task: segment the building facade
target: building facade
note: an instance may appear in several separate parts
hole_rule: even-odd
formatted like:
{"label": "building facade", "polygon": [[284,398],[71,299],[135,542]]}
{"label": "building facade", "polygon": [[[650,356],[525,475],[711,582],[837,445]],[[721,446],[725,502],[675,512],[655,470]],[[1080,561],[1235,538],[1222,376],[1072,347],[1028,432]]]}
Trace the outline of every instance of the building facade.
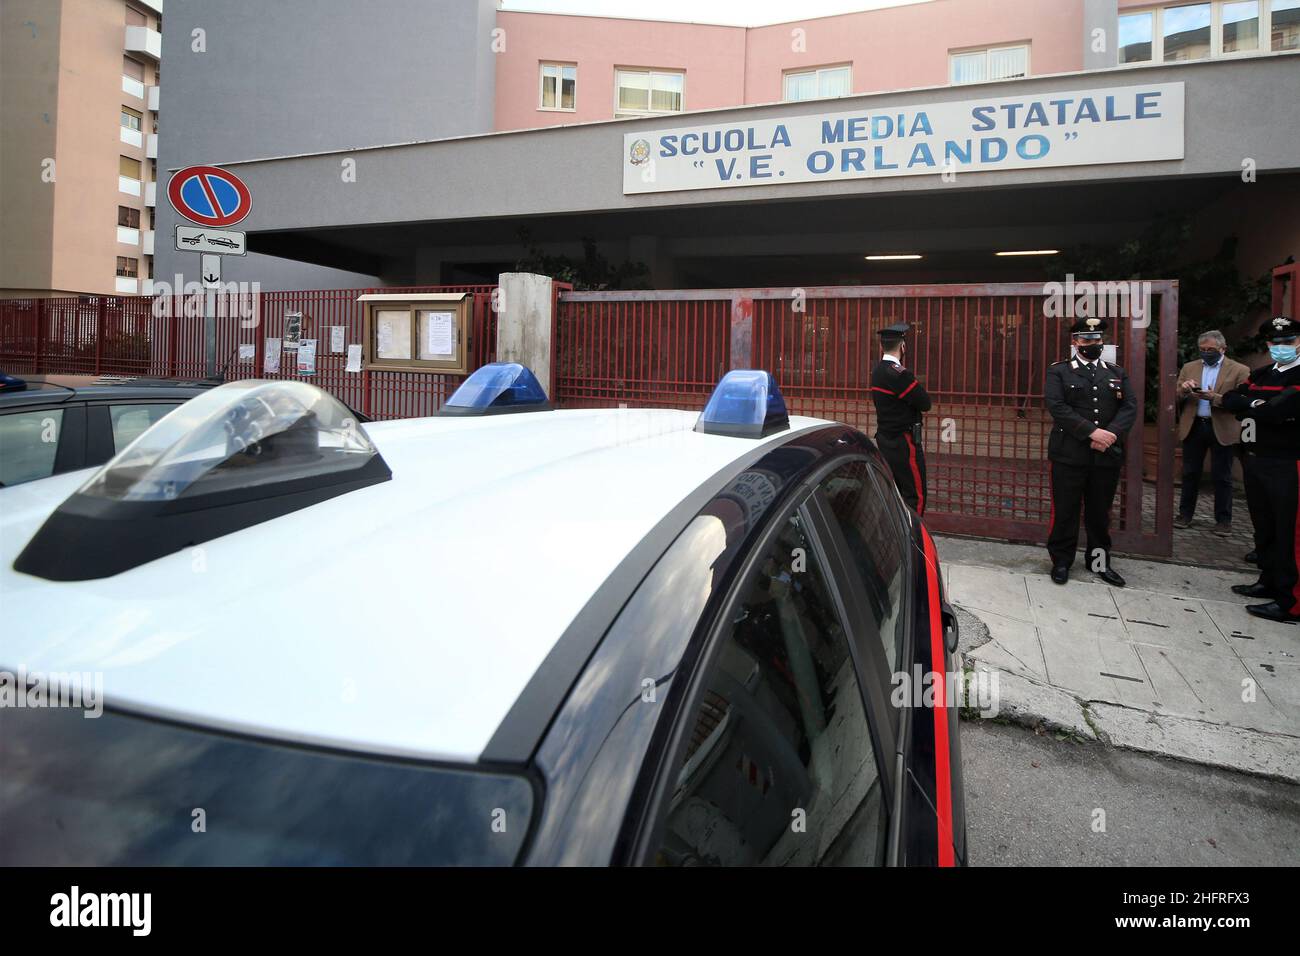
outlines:
{"label": "building facade", "polygon": [[0,9],[0,172],[0,295],[41,296],[79,293],[132,294],[149,291],[155,248],[162,0],[5,0]]}

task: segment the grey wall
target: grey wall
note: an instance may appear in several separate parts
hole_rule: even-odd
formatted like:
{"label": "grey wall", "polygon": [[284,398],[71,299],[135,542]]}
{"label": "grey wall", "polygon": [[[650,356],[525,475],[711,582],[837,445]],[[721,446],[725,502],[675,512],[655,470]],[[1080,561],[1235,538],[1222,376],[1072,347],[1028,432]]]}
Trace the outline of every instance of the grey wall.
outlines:
{"label": "grey wall", "polygon": [[[165,11],[160,95],[156,278],[170,282],[177,271],[194,280],[198,270],[197,256],[173,250],[173,225],[181,221],[166,202],[165,185],[170,170],[197,163],[219,165],[271,156],[353,148],[488,132],[493,128],[495,72],[489,34],[495,25],[496,0],[168,0]],[[374,278],[325,269],[316,275],[299,263],[289,272],[283,260],[254,255],[226,258],[226,281],[260,281],[265,289],[374,284]],[[254,214],[271,197],[254,187]],[[203,30],[204,52],[195,51],[194,30]],[[334,160],[333,185],[342,185],[340,162]]]}
{"label": "grey wall", "polygon": [[[1083,66],[1085,70],[1102,69],[1118,65],[1118,0],[1083,0]],[[1094,49],[1094,30],[1102,30],[1105,43],[1105,49],[1100,51]]]}

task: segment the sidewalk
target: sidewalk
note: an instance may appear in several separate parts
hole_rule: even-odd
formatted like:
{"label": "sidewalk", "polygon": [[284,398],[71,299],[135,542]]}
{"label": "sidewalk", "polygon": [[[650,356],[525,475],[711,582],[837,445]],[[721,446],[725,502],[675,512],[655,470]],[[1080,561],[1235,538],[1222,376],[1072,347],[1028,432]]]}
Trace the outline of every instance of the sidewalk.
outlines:
{"label": "sidewalk", "polygon": [[1000,717],[1062,731],[1118,746],[1300,783],[1300,626],[1257,620],[1244,611],[1248,600],[1231,593],[1229,586],[1254,580],[1254,574],[1116,557],[1116,569],[1127,578],[1128,588],[1112,589],[1076,565],[1070,583],[1060,587],[1049,581],[1047,557],[1042,548],[941,536],[936,541],[949,599],[960,615],[966,667],[998,674]]}

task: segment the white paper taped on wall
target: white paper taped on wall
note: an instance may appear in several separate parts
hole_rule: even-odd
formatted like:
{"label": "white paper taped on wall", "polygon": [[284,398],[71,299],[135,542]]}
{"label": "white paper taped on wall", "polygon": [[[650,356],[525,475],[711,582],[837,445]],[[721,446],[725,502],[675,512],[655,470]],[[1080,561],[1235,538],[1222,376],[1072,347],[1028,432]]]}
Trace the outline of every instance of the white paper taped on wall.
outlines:
{"label": "white paper taped on wall", "polygon": [[301,339],[299,345],[297,359],[297,370],[299,374],[309,375],[316,373],[316,359],[317,339]]}
{"label": "white paper taped on wall", "polygon": [[358,373],[362,371],[362,345],[357,343],[347,345],[347,359],[345,371],[351,373]]}
{"label": "white paper taped on wall", "polygon": [[454,313],[448,312],[429,312],[427,352],[429,359],[444,356],[451,357],[454,352],[453,336],[454,324]]}
{"label": "white paper taped on wall", "polygon": [[280,371],[281,349],[281,338],[266,338],[264,358],[264,373],[277,373]]}
{"label": "white paper taped on wall", "polygon": [[330,351],[334,354],[342,353],[344,350],[344,334],[345,330],[343,326],[331,326],[331,338]]}
{"label": "white paper taped on wall", "polygon": [[251,361],[255,359],[256,349],[255,343],[240,343],[238,349],[238,358],[240,362]]}

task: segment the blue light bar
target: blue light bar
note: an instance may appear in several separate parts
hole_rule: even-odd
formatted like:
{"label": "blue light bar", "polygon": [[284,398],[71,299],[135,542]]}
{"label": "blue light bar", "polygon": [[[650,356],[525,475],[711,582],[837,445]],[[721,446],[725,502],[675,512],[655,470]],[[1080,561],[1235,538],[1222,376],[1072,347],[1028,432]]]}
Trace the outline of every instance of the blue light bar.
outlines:
{"label": "blue light bar", "polygon": [[790,427],[786,405],[774,378],[769,372],[758,370],[733,370],[725,375],[717,385],[695,427],[695,431],[710,434],[755,438],[762,437]]}
{"label": "blue light bar", "polygon": [[490,363],[473,372],[448,400],[438,414],[445,416],[471,416],[552,410],[544,390],[531,370],[519,363]]}
{"label": "blue light bar", "polygon": [[21,378],[9,375],[4,373],[0,373],[0,391],[10,391],[24,389],[26,386],[26,381]]}

